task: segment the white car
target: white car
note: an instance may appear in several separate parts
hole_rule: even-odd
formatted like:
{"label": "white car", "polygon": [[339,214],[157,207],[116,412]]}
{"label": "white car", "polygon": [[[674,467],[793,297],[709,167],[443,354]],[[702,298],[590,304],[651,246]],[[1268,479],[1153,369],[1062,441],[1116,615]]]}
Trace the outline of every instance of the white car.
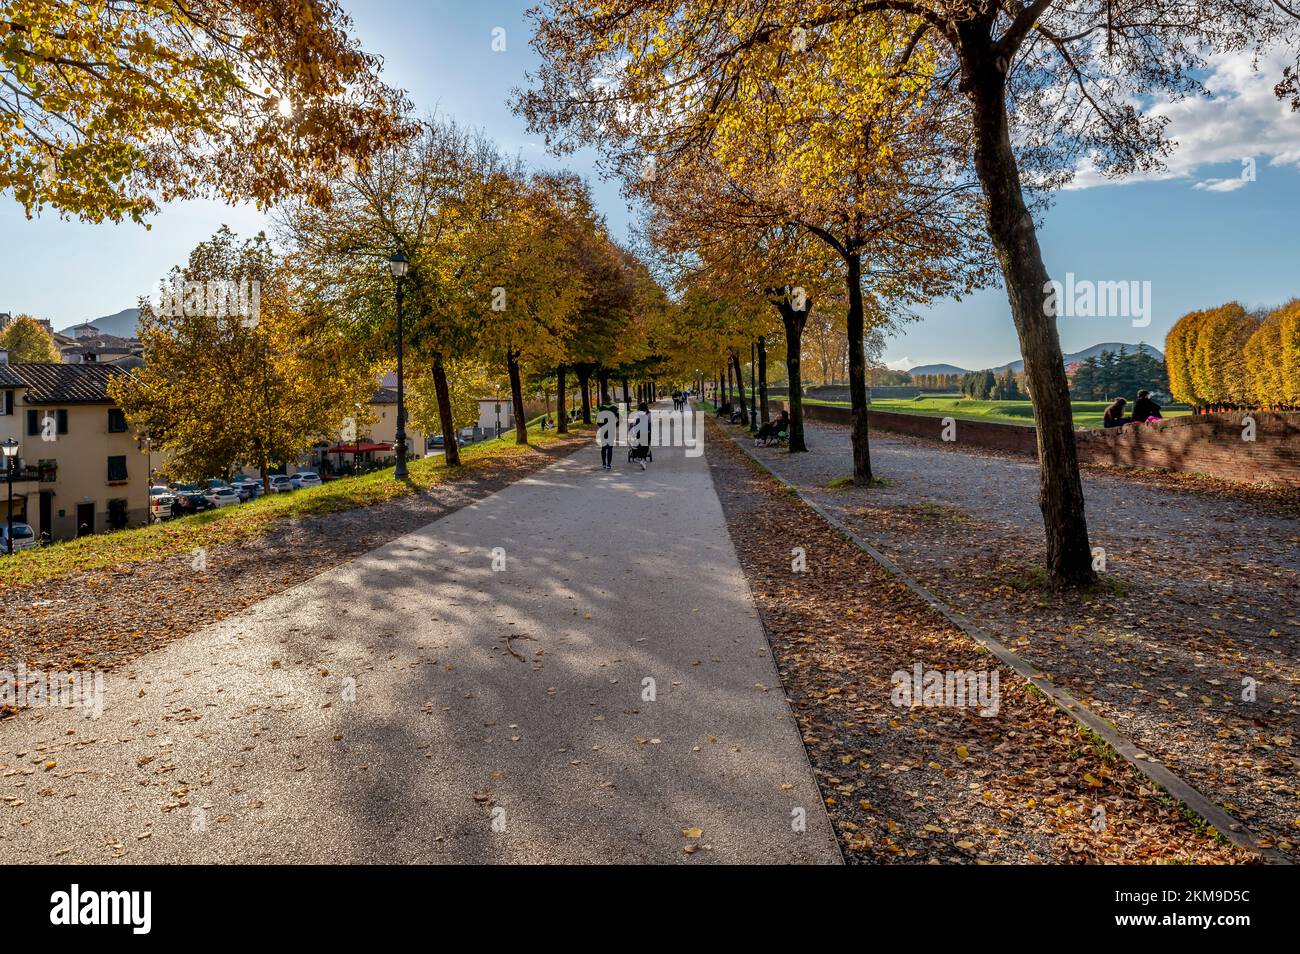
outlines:
{"label": "white car", "polygon": [[291,478],[285,475],[274,475],[269,478],[269,485],[270,491],[274,493],[287,492],[295,489],[293,484]]}
{"label": "white car", "polygon": [[[32,528],[25,522],[13,521],[13,550],[23,550],[37,545],[37,538]],[[0,554],[8,554],[10,551],[8,533],[8,520],[0,523]]]}
{"label": "white car", "polygon": [[173,515],[173,509],[176,499],[172,491],[164,486],[152,486],[150,490],[149,502],[150,506],[150,515],[153,520],[163,520],[170,519]]}
{"label": "white car", "polygon": [[233,487],[226,486],[212,488],[203,496],[216,507],[220,507],[239,504],[241,501],[240,493]]}
{"label": "white car", "polygon": [[300,471],[290,478],[293,487],[298,489],[310,487],[320,486],[322,482],[318,474],[310,471]]}

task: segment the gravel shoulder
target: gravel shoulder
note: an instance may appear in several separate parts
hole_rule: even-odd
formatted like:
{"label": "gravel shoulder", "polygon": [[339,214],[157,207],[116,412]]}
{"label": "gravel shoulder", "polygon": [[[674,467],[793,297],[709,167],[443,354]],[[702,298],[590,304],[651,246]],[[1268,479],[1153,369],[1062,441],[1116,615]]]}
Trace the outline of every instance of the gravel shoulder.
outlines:
{"label": "gravel shoulder", "polygon": [[758,448],[762,460],[854,528],[941,598],[999,637],[1136,742],[1250,826],[1267,843],[1300,861],[1299,766],[1294,752],[1300,724],[1300,537],[1289,502],[1276,497],[1183,488],[1175,481],[1088,471],[1083,478],[1093,545],[1104,547],[1108,585],[1087,595],[1054,594],[1041,586],[1042,536],[1034,462],[872,434],[873,469],[887,484],[868,490],[827,488],[829,481],[852,471],[848,428],[817,424],[809,426],[810,453],[797,455]]}

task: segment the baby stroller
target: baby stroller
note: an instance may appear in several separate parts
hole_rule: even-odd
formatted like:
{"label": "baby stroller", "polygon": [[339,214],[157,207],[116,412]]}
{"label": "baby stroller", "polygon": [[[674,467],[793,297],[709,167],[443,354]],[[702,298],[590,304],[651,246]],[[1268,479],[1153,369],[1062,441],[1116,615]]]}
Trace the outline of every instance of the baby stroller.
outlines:
{"label": "baby stroller", "polygon": [[644,460],[648,462],[653,462],[652,448],[648,445],[634,445],[629,445],[627,459],[629,463],[638,460]]}

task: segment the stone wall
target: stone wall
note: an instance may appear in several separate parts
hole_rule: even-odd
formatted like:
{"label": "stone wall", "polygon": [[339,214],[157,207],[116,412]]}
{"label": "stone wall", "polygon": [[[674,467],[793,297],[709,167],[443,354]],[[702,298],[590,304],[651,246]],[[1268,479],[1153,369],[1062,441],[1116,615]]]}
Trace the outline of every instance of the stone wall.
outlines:
{"label": "stone wall", "polygon": [[[1300,413],[1238,412],[1171,418],[1154,425],[1138,424],[1116,429],[1076,430],[1080,460],[1085,463],[1121,467],[1138,467],[1199,473],[1239,483],[1264,483],[1300,487]],[[957,445],[965,444],[1032,457],[1037,454],[1034,426],[957,419],[954,425]],[[872,430],[941,441],[944,424],[942,418],[872,410],[869,419]],[[852,413],[848,407],[804,403],[805,420],[849,425]],[[1254,441],[1243,440],[1247,415],[1254,419]],[[784,402],[772,402],[777,410]]]}

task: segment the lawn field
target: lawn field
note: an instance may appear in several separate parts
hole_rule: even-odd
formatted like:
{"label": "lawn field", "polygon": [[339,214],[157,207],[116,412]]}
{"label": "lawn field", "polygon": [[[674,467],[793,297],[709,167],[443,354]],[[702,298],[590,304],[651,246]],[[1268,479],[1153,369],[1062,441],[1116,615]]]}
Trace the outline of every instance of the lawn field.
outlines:
{"label": "lawn field", "polygon": [[[79,572],[154,560],[252,537],[272,531],[278,523],[289,519],[365,507],[423,490],[470,471],[488,469],[505,458],[533,453],[533,448],[550,446],[566,439],[552,430],[540,432],[540,417],[528,423],[530,445],[516,445],[513,426],[500,437],[461,447],[462,468],[453,471],[444,464],[442,456],[411,459],[407,481],[395,480],[392,467],[358,476],[347,477],[288,493],[271,494],[237,506],[226,507],[122,531],[90,535],[16,553],[13,557],[0,559],[0,591],[8,584],[30,583]],[[582,425],[569,425],[573,432],[581,431]]]}
{"label": "lawn field", "polygon": [[[1028,401],[984,401],[967,399],[957,395],[933,395],[923,394],[915,398],[876,398],[870,403],[873,410],[941,417],[949,416],[958,419],[1033,425],[1032,403]],[[1072,403],[1074,424],[1080,428],[1101,428],[1103,415],[1109,401],[1076,401]],[[1186,415],[1191,410],[1184,409],[1165,409],[1162,413],[1167,417]],[[805,398],[805,403],[815,403],[847,406],[846,402],[826,402]]]}

